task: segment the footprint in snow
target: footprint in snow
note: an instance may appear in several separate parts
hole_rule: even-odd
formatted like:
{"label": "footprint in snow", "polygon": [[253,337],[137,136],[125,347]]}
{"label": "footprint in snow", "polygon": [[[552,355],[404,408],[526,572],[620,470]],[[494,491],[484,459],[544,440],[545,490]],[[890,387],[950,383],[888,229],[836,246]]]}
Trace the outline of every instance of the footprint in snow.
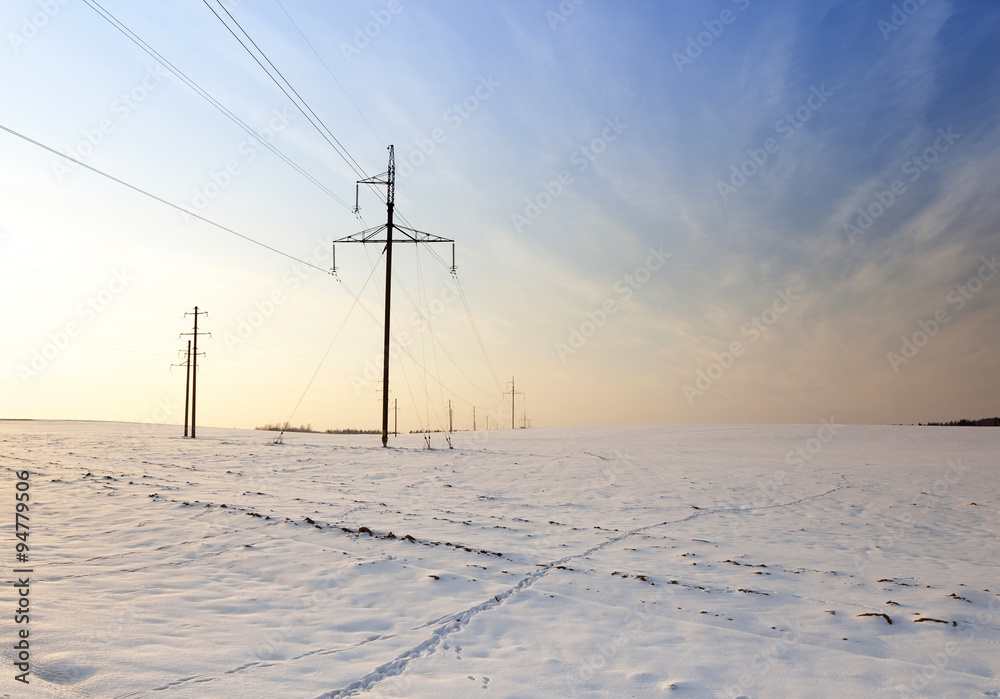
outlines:
{"label": "footprint in snow", "polygon": [[67,685],[76,684],[92,676],[96,673],[96,669],[88,666],[81,666],[69,664],[54,664],[49,666],[45,666],[34,669],[34,673],[38,678],[54,684]]}

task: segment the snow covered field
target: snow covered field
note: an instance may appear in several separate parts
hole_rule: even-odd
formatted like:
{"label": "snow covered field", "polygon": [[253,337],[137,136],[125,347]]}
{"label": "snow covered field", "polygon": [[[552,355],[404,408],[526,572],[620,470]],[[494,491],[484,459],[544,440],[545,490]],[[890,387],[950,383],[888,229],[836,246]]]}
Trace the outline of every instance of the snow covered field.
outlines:
{"label": "snow covered field", "polygon": [[[197,440],[184,440],[176,427],[76,422],[0,422],[4,537],[1,696],[78,697],[599,697],[1000,697],[1000,491],[997,429],[845,426],[666,426],[506,431],[456,434],[452,451],[438,434],[427,452],[420,436],[400,436],[381,450],[376,436],[286,435],[284,445],[269,445],[272,433],[201,428]],[[15,682],[13,607],[17,602],[13,531],[15,471],[30,471],[31,685]]]}

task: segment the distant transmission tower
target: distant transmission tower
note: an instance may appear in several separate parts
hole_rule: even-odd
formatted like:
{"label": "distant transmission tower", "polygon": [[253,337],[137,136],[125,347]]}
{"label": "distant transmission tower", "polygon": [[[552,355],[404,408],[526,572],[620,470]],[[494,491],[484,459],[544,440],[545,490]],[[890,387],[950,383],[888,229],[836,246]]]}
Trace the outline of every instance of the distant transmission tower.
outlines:
{"label": "distant transmission tower", "polygon": [[[193,312],[185,313],[185,316],[194,315],[194,327],[192,333],[183,333],[180,335],[193,335],[193,348],[189,354],[189,365],[191,393],[190,398],[190,438],[196,438],[196,395],[197,373],[197,357],[205,353],[198,353],[198,338],[199,334],[198,325],[198,318],[201,314],[207,316],[207,312],[200,311],[196,305]],[[202,332],[201,335],[211,335],[211,333]],[[187,436],[186,428],[185,430],[185,436]]]}
{"label": "distant transmission tower", "polygon": [[511,401],[512,405],[511,412],[511,429],[515,429],[515,409],[516,395],[520,395],[524,396],[524,392],[516,392],[515,389],[514,376],[510,383],[511,388],[509,392],[506,392],[502,395],[511,395]]}
{"label": "distant transmission tower", "polygon": [[[389,394],[389,377],[391,300],[392,259],[393,243],[434,243],[449,242],[454,245],[454,241],[397,224],[393,222],[394,206],[395,178],[394,145],[388,145],[389,157],[388,170],[383,174],[356,182],[356,202],[355,213],[359,212],[358,193],[360,184],[375,185],[383,185],[387,187],[387,219],[386,223],[334,241],[343,243],[384,244],[386,261],[385,278],[384,346],[382,417],[382,445],[386,448],[388,439]],[[394,230],[398,230],[403,234],[402,238],[393,240]],[[377,237],[384,231],[384,238]],[[335,260],[335,245],[332,252]]]}

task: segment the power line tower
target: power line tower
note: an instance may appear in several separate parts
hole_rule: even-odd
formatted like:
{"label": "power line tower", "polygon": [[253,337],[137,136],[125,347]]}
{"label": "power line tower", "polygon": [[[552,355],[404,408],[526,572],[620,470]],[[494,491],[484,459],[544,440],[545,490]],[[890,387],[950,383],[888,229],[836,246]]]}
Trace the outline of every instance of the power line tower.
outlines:
{"label": "power line tower", "polygon": [[[194,311],[185,313],[185,317],[189,315],[194,315],[194,327],[192,333],[182,333],[181,335],[193,335],[193,348],[189,355],[189,366],[191,393],[190,408],[190,438],[196,438],[196,401],[197,369],[197,357],[201,354],[203,357],[205,353],[198,352],[198,338],[199,334],[198,325],[198,317],[201,315],[208,315],[207,312],[201,311],[195,306]],[[208,332],[201,332],[202,335],[212,335]]]}
{"label": "power line tower", "polygon": [[515,389],[514,376],[510,382],[511,390],[503,394],[504,396],[511,395],[511,429],[515,429],[515,409],[516,395],[526,395],[522,392],[516,392]]}
{"label": "power line tower", "polygon": [[[361,184],[386,186],[387,218],[386,223],[334,241],[343,243],[384,244],[386,264],[385,275],[384,347],[382,419],[382,445],[386,448],[388,439],[389,389],[389,366],[391,331],[391,291],[393,243],[435,243],[448,242],[454,244],[453,240],[444,238],[394,223],[395,162],[393,145],[389,145],[388,169],[385,173],[356,182],[356,202],[355,213],[359,212],[358,193]],[[404,237],[394,240],[393,233],[398,229]],[[385,232],[384,238],[379,238],[379,233]]]}

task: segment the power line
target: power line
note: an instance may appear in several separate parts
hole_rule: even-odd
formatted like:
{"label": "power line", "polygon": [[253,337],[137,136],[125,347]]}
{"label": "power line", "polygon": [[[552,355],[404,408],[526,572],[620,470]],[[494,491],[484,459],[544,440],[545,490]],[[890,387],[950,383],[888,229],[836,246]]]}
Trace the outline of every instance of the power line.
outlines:
{"label": "power line", "polygon": [[[176,210],[189,215],[222,230],[261,247],[313,269],[329,274],[328,270],[289,254],[186,209],[101,170],[69,156],[63,154],[55,149],[1,124],[0,129],[60,157],[65,158],[91,171],[148,197]],[[343,281],[338,279],[338,281],[355,301],[377,325],[381,327],[381,323],[375,315]]]}
{"label": "power line", "polygon": [[441,258],[435,250],[429,249],[430,253],[453,277],[472,329],[475,338],[483,355],[485,361],[498,388],[503,388],[498,378],[479,331],[460,280],[458,276],[453,257],[452,265],[450,266]]}
{"label": "power line", "polygon": [[[385,174],[359,181],[358,184],[381,185],[386,187],[387,217],[385,225],[372,228],[336,240],[335,242],[369,244],[385,244],[385,282],[383,338],[383,394],[382,417],[382,445],[386,448],[388,439],[388,397],[389,385],[392,313],[391,298],[393,243],[421,243],[450,242],[454,241],[394,223],[395,161],[393,145],[388,145],[388,168]],[[393,235],[395,228],[404,234],[394,242]],[[385,231],[385,237],[380,239],[378,234]]]}
{"label": "power line", "polygon": [[[270,78],[306,118],[310,123],[355,173],[362,176],[362,182],[370,186],[383,183],[376,178],[368,178],[359,164],[321,119],[252,38],[223,4],[216,0],[218,6],[246,38],[256,51],[257,55],[240,37],[207,0],[203,0],[204,4],[216,16],[263,70],[267,73]],[[295,257],[275,248],[197,214],[189,211],[183,207],[176,205],[143,189],[111,175],[94,167],[85,164],[74,158],[66,156],[43,144],[0,124],[0,128],[33,144],[51,152],[70,161],[83,166],[92,171],[160,202],[209,224],[290,259],[311,268],[323,270],[318,266]],[[215,106],[254,136],[257,137],[250,128],[203,90],[196,85],[181,71],[175,67],[117,20],[94,0],[85,0],[89,6],[139,46],[152,56],[171,69],[181,79],[204,98]],[[330,74],[343,90],[343,86],[336,79],[332,72],[315,50],[293,20],[289,17],[293,24]],[[355,304],[351,309],[360,304],[369,316],[373,318],[378,325],[378,320],[365,305],[361,302],[360,297],[354,294],[345,285],[345,289],[354,297]],[[440,390],[443,386],[440,380],[440,369],[437,365],[436,344],[437,338],[432,336],[432,348],[438,376],[436,377]],[[475,334],[492,372],[492,365],[485,354],[485,350],[470,312],[470,317]],[[282,157],[287,162],[312,181],[322,187],[320,183],[299,168],[286,157]],[[388,336],[390,322],[387,316],[385,331]],[[391,207],[393,198],[390,192],[386,199]],[[261,58],[273,69],[273,73],[262,63]],[[466,306],[467,313],[469,311],[466,300],[462,291],[463,302]],[[386,315],[389,316],[388,299],[387,293],[386,306]],[[431,242],[423,239],[413,239],[413,242]],[[386,275],[386,282],[388,286],[392,273]],[[383,438],[386,434],[385,418],[383,423]],[[411,229],[414,234],[427,236],[421,232]],[[343,200],[331,193],[337,200],[343,204]],[[289,15],[282,4],[278,1],[286,15]],[[375,132],[368,119],[364,119],[369,126]],[[424,356],[424,368],[427,372],[426,359]],[[280,151],[272,149],[281,156]],[[391,174],[387,173],[391,182]],[[351,101],[357,110],[357,105]],[[496,380],[495,371],[493,380]],[[363,242],[359,240],[355,242]]]}
{"label": "power line", "polygon": [[[435,339],[431,331],[432,336],[431,343],[432,355],[435,365],[435,371],[440,378],[441,373],[436,348]],[[415,249],[415,256],[418,280],[420,280],[421,289],[424,289],[422,268],[420,262],[419,250]],[[442,404],[444,400],[443,396],[444,392],[439,380],[439,396]],[[429,323],[425,323],[424,326],[430,329]],[[450,449],[451,447],[450,437],[448,441]],[[452,431],[449,428],[449,433]],[[426,356],[424,360],[426,363]]]}
{"label": "power line", "polygon": [[[314,111],[261,49],[224,5],[216,0],[216,3],[256,50],[257,55],[207,0],[203,0],[204,4],[219,20],[276,85],[293,103],[317,131],[357,175],[363,179],[367,176],[361,167],[339,142]],[[263,64],[262,59],[273,69],[273,73]]]}
{"label": "power line", "polygon": [[84,0],[84,2],[120,32],[166,68],[209,103],[282,160],[346,208],[351,209],[350,205],[270,142],[262,138],[246,123],[201,87],[161,54],[154,49],[95,0]]}
{"label": "power line", "polygon": [[0,129],[25,141],[77,164],[95,173],[157,201],[176,210],[268,250],[311,268],[327,273],[328,270],[289,254],[234,230],[153,194],[148,191],[83,162],[59,152],[55,149],[1,124]]}
{"label": "power line", "polygon": [[[421,334],[421,355],[424,360],[418,360],[413,352],[402,342],[397,342],[399,353],[407,355],[417,368],[423,371],[424,377],[422,384],[426,393],[429,384],[427,379],[428,375],[444,390],[453,395],[459,400],[473,407],[473,402],[463,399],[459,393],[443,383],[440,371],[436,375],[428,372],[426,361],[426,351],[423,341],[423,334]],[[466,373],[438,337],[428,319],[425,316],[422,325],[426,327],[432,339],[441,349],[459,372],[471,386],[485,395],[494,395],[479,387]],[[414,300],[397,273],[393,271],[393,278],[413,309],[420,316],[424,315],[419,304]],[[430,425],[431,409],[429,405],[429,396],[425,396],[427,404],[425,411],[427,415],[427,424]],[[423,303],[422,290],[424,286],[422,280],[418,285],[418,296],[422,305]],[[370,265],[372,261],[366,249],[366,255]],[[376,286],[376,291],[382,301],[381,292]],[[414,407],[419,417],[419,411],[414,400]],[[404,372],[404,379],[406,379],[404,366],[400,364]],[[481,345],[481,348],[485,355],[485,347]],[[402,332],[396,332],[401,338]],[[488,364],[490,359],[486,354]],[[396,319],[395,312],[392,317]],[[502,387],[498,381],[498,387]],[[397,319],[397,329],[399,324]]]}
{"label": "power line", "polygon": [[[376,182],[382,175],[372,178],[368,176],[364,169],[299,93],[292,85],[220,0],[215,0],[216,3],[256,50],[257,54],[240,37],[207,0],[202,1],[219,20],[275,84],[289,99],[324,139],[365,184],[383,201],[387,202],[389,198],[376,187]],[[261,58],[273,69],[274,74],[262,63]],[[399,218],[409,224],[405,216],[400,212]]]}
{"label": "power line", "polygon": [[[37,147],[75,163],[97,174],[178,211],[189,215],[201,221],[256,245],[313,269],[329,274],[328,270],[296,257],[184,208],[150,192],[79,160],[63,154],[55,149],[0,123],[0,129]],[[354,300],[354,305],[359,305],[376,324],[381,327],[381,323],[375,315],[345,283],[338,278],[337,280]],[[406,346],[400,345],[400,349],[418,366],[427,370],[426,363],[418,362]],[[432,376],[440,387],[455,395],[456,393],[442,383],[440,375]],[[475,328],[474,323],[463,292],[459,286],[460,294]],[[480,339],[480,347],[484,354],[492,372],[492,366]]]}
{"label": "power line", "polygon": [[[414,310],[422,319],[422,326],[426,327],[433,341],[435,341],[455,367],[472,387],[485,395],[493,395],[493,394],[480,388],[470,376],[465,372],[447,349],[434,331],[430,320],[416,303],[402,282],[401,278],[394,271],[393,275],[402,292]],[[457,398],[470,405],[474,405],[471,401],[467,401],[456,395]],[[421,303],[423,303],[423,298],[421,295]]]}
{"label": "power line", "polygon": [[382,137],[375,129],[361,110],[351,97],[330,68],[317,51],[287,10],[281,0],[275,0],[278,5],[312,52],[320,62],[351,104],[355,109],[375,136],[381,141],[383,145],[387,145]]}
{"label": "power line", "polygon": [[[84,0],[91,8],[149,55],[173,72],[177,77],[290,166],[342,205],[360,216],[356,207],[352,209],[349,204],[269,142],[260,138],[254,130],[143,40],[95,0]],[[219,3],[226,13],[299,99],[302,105],[296,102],[242,41],[222,18],[206,1],[208,7],[275,83],[320,133],[355,173],[364,177],[363,169],[299,94],[284,77],[227,9]],[[318,54],[282,5],[282,9],[351,103],[378,138],[382,139],[327,65]],[[384,199],[380,191],[369,185],[376,194]],[[401,212],[399,216],[404,222],[410,223]],[[309,113],[319,122],[319,126],[310,118]],[[322,132],[321,126],[329,137]]]}
{"label": "power line", "polygon": [[377,264],[377,260],[375,265],[374,265],[359,293],[345,317],[335,335],[302,393],[292,412],[275,441],[276,444],[281,443],[282,436],[288,427],[295,413],[298,409],[316,378],[325,361],[344,328],[355,307],[360,303],[360,293],[362,293],[374,274]]}

